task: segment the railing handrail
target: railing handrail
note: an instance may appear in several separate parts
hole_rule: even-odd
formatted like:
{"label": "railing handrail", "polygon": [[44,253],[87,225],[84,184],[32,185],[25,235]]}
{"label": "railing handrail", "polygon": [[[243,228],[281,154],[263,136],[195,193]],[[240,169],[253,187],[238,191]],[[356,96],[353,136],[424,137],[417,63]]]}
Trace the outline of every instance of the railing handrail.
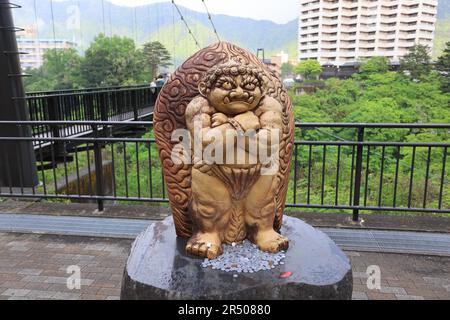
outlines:
{"label": "railing handrail", "polygon": [[398,129],[406,129],[410,128],[429,129],[450,129],[450,123],[314,123],[300,122],[296,122],[296,128],[318,128],[322,127],[335,128],[375,128]]}
{"label": "railing handrail", "polygon": [[50,96],[57,95],[60,93],[71,92],[75,93],[80,92],[87,91],[91,92],[96,91],[103,91],[107,89],[115,89],[115,90],[123,88],[135,88],[148,87],[151,85],[149,84],[135,84],[137,85],[121,86],[122,85],[114,86],[106,86],[94,87],[90,87],[79,89],[68,89],[54,90],[34,91],[28,92],[27,91],[26,96],[33,96],[37,95],[42,96]]}
{"label": "railing handrail", "polygon": [[[450,124],[446,123],[308,123],[296,122],[295,125],[298,128],[318,128],[322,127],[331,128],[374,128],[397,129],[408,129],[412,128],[421,129],[450,129]],[[54,125],[58,126],[63,125],[106,125],[115,126],[113,125],[122,126],[149,126],[154,124],[150,121],[131,121],[127,122],[119,121],[6,121],[0,120],[0,125]]]}
{"label": "railing handrail", "polygon": [[51,93],[47,94],[44,91],[43,94],[33,95],[27,94],[25,98],[27,100],[47,98],[62,97],[72,96],[76,95],[81,96],[85,95],[100,94],[114,92],[120,92],[137,90],[142,89],[149,89],[153,88],[149,85],[144,86],[139,86],[111,88],[105,88],[101,90],[95,90],[91,91],[85,90],[76,91],[58,92]]}

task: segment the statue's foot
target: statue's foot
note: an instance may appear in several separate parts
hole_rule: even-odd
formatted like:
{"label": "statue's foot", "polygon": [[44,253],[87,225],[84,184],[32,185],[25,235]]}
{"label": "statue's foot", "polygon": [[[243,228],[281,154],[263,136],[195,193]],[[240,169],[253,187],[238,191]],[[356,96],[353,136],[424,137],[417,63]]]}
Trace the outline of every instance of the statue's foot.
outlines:
{"label": "statue's foot", "polygon": [[289,246],[289,240],[285,237],[273,230],[266,231],[262,231],[258,232],[254,239],[255,244],[259,247],[259,249],[266,252],[275,253],[279,252],[282,250],[287,250]]}
{"label": "statue's foot", "polygon": [[205,258],[212,260],[217,258],[222,252],[222,244],[218,235],[209,233],[198,233],[190,238],[187,244],[186,248],[186,252],[189,254]]}

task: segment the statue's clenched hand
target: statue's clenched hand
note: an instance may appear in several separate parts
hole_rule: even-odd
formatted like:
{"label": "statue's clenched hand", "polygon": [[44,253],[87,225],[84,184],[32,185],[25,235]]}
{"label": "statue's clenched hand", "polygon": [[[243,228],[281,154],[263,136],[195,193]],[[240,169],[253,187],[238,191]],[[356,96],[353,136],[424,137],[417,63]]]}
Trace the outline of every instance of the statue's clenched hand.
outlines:
{"label": "statue's clenched hand", "polygon": [[212,116],[211,121],[212,119],[212,123],[211,127],[214,128],[222,125],[227,123],[228,122],[228,118],[225,114],[221,113],[216,113]]}
{"label": "statue's clenched hand", "polygon": [[239,115],[234,118],[240,125],[244,131],[251,130],[259,130],[261,127],[259,119],[253,112],[249,111],[247,112]]}

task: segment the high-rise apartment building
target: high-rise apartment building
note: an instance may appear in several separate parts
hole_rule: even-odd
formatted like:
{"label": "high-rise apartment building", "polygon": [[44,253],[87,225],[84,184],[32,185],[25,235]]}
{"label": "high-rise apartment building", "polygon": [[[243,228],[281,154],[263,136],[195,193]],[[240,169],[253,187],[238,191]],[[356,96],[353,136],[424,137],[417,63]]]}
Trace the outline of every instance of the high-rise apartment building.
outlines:
{"label": "high-rise apartment building", "polygon": [[432,51],[437,11],[438,0],[300,0],[299,37],[299,60],[316,59],[323,64],[333,64],[339,66],[346,63],[376,56],[385,56],[394,62],[407,53],[410,48],[417,44],[427,45]]}
{"label": "high-rise apartment building", "polygon": [[43,56],[46,51],[50,49],[61,49],[76,48],[76,43],[67,40],[61,39],[45,39],[37,38],[36,34],[32,27],[26,27],[24,31],[19,33],[17,38],[18,48],[20,52],[25,53],[20,56],[21,65],[22,69],[34,68],[38,68],[42,65],[43,61]]}
{"label": "high-rise apartment building", "polygon": [[46,51],[50,49],[59,49],[76,48],[76,44],[72,42],[66,40],[60,39],[39,39],[17,38],[18,46],[20,52],[27,53],[20,56],[21,63],[22,69],[33,68],[38,68],[42,65],[43,61],[43,56]]}

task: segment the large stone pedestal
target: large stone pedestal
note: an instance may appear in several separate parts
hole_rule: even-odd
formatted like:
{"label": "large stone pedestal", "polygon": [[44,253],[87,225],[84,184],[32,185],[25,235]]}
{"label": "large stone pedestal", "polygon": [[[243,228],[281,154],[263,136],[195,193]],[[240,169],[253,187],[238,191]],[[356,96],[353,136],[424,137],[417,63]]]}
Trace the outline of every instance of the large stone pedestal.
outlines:
{"label": "large stone pedestal", "polygon": [[[121,299],[130,300],[141,299],[145,300],[156,299],[168,300],[183,299],[191,300],[198,299],[229,299],[233,300],[264,299],[352,299],[352,275],[350,262],[346,256],[326,234],[295,218],[284,217],[282,233],[290,239],[290,247],[286,254],[285,263],[271,270],[252,273],[232,273],[201,267],[202,260],[185,254],[186,239],[176,238],[172,218],[170,217],[163,221],[155,223],[138,236],[133,246],[125,269],[122,287]],[[279,275],[293,272],[289,277],[284,278]]]}

